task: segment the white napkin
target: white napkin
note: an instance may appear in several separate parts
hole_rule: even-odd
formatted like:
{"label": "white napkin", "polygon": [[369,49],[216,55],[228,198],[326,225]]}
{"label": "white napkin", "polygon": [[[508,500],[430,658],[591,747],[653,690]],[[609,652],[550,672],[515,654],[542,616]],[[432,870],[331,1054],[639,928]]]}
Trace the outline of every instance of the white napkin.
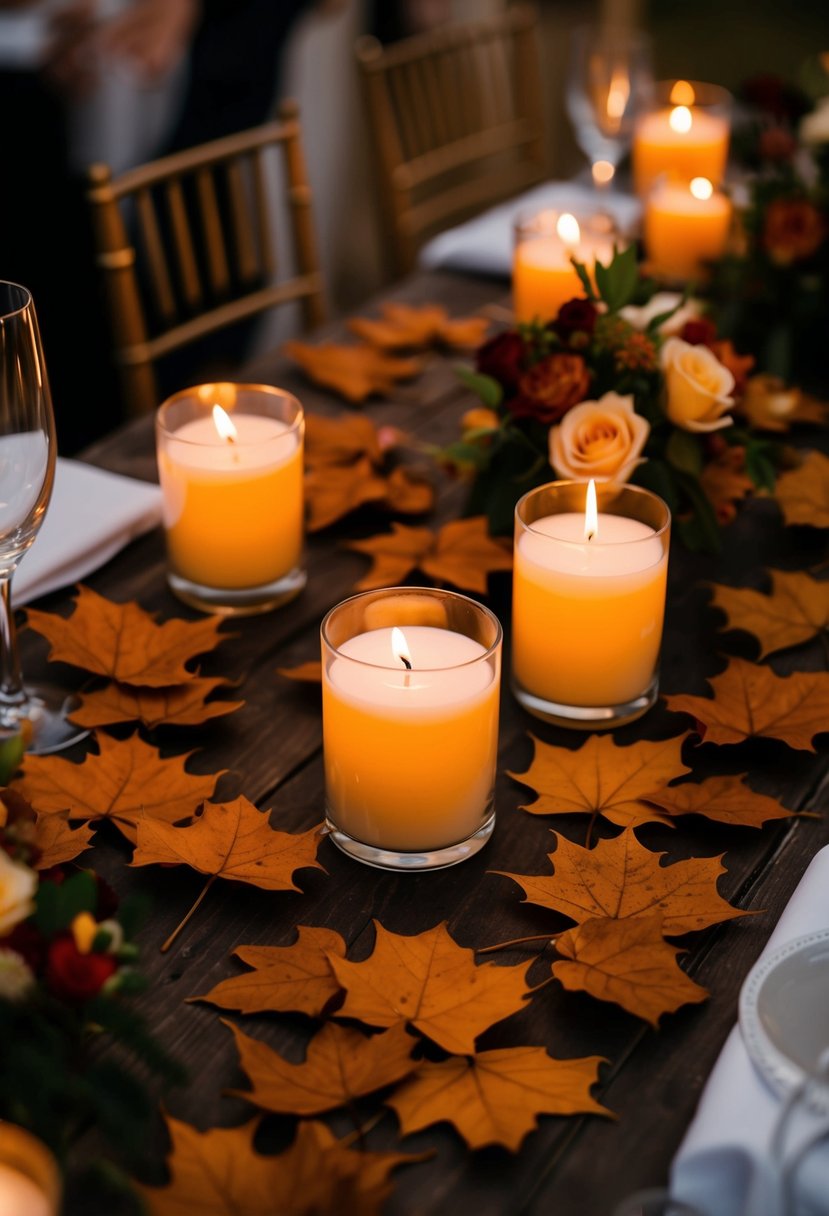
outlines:
{"label": "white napkin", "polygon": [[22,558],[12,580],[13,603],[19,606],[51,591],[75,582],[104,564],[132,539],[158,525],[161,520],[161,492],[158,486],[101,470],[73,460],[58,458],[53,492],[44,520],[32,546]]}
{"label": "white napkin", "polygon": [[[781,1110],[781,1100],[766,1084],[748,1056],[739,1027],[735,1026],[726,1042],[705,1087],[694,1118],[671,1166],[671,1196],[696,1207],[707,1216],[775,1216],[779,1211],[775,1174],[768,1153],[771,1135]],[[784,911],[760,958],[765,958],[784,943],[814,931],[829,928],[829,845],[815,855]],[[824,1141],[807,1156],[797,1172],[797,1216],[827,1216],[829,1212],[829,1142]]]}
{"label": "white napkin", "polygon": [[511,275],[513,248],[513,225],[520,213],[530,214],[549,208],[590,212],[605,211],[612,215],[623,235],[631,233],[638,223],[641,215],[641,204],[634,196],[620,192],[600,193],[594,187],[571,181],[545,183],[462,224],[437,235],[421,248],[418,259],[421,269],[447,268],[501,276]]}

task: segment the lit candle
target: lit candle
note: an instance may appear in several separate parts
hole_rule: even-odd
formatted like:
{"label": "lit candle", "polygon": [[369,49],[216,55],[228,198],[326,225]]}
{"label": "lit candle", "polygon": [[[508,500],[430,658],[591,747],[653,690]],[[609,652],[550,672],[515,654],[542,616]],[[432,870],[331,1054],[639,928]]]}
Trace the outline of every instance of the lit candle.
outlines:
{"label": "lit candle", "polygon": [[162,490],[171,587],[189,602],[217,610],[261,610],[300,590],[305,580],[300,568],[303,534],[303,413],[296,399],[269,386],[205,385],[176,395],[160,408],[157,429],[159,474]]}
{"label": "lit candle", "polygon": [[644,239],[648,268],[653,275],[680,280],[703,277],[706,273],[706,263],[719,259],[725,251],[731,222],[732,208],[730,200],[723,192],[716,191],[707,178],[695,178],[689,183],[663,181],[654,186],[646,203],[644,219]]}
{"label": "lit candle", "polygon": [[571,213],[543,212],[531,220],[517,224],[514,253],[512,282],[515,318],[518,322],[529,323],[535,320],[546,322],[554,318],[563,304],[574,298],[585,298],[584,288],[573,264],[573,259],[585,264],[592,279],[596,261],[608,264],[613,256],[613,238],[609,223],[602,217],[594,217],[593,222],[580,224]]}
{"label": "lit candle", "polygon": [[43,1143],[19,1126],[5,1122],[0,1122],[0,1216],[56,1216],[60,1206],[61,1192],[60,1174],[55,1159]]}
{"label": "lit candle", "polygon": [[43,1191],[31,1179],[10,1166],[0,1162],[0,1216],[54,1216],[55,1211]]}
{"label": "lit candle", "polygon": [[487,610],[464,597],[435,592],[445,602],[449,596],[463,619],[484,625],[477,638],[453,628],[410,622],[433,619],[429,592],[396,588],[369,594],[369,607],[376,607],[378,594],[402,624],[369,629],[337,638],[343,613],[360,625],[389,616],[363,612],[362,595],[334,608],[323,623],[323,739],[328,820],[336,843],[362,859],[399,868],[424,868],[451,863],[477,850],[491,832],[499,714],[500,626]]}
{"label": "lit candle", "polygon": [[[663,624],[667,570],[669,515],[663,502],[646,491],[631,487],[601,486],[600,492],[609,509],[597,512],[594,483],[557,482],[529,493],[517,505],[513,603],[513,687],[517,697],[531,712],[572,725],[612,724],[643,713],[656,696],[655,678]],[[585,501],[585,490],[589,495],[584,511],[563,509]]]}
{"label": "lit candle", "polygon": [[[699,103],[708,93],[728,100],[728,93],[713,86],[692,86],[688,81],[677,81],[671,91],[668,105],[644,114],[635,127],[632,151],[632,162],[635,190],[643,197],[662,175],[688,181],[698,176],[717,182],[724,180],[729,144],[730,126],[723,99],[718,105],[707,106]],[[704,88],[706,93],[696,96]]]}

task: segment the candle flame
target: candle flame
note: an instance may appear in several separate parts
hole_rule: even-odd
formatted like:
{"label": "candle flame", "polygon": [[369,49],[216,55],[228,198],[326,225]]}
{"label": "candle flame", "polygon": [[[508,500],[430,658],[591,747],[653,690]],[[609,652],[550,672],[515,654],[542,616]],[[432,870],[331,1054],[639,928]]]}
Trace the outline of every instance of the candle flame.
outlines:
{"label": "candle flame", "polygon": [[693,106],[696,100],[695,90],[689,82],[684,80],[677,80],[672,88],[669,99],[671,104],[675,106]]}
{"label": "candle flame", "polygon": [[569,247],[574,247],[579,243],[581,234],[578,222],[573,214],[567,213],[563,213],[559,218],[556,225],[556,230],[557,234],[564,244]]}
{"label": "candle flame", "polygon": [[687,134],[691,129],[693,122],[692,115],[690,109],[683,105],[673,108],[669,117],[669,124],[672,130],[679,134]]}
{"label": "candle flame", "polygon": [[587,489],[585,511],[585,527],[584,532],[586,541],[590,541],[597,535],[598,529],[598,520],[597,501],[595,483],[593,479],[590,479]]}
{"label": "candle flame", "polygon": [[599,186],[610,184],[615,174],[615,168],[609,161],[603,160],[599,160],[592,164],[592,175],[595,184]]}
{"label": "candle flame", "polygon": [[713,193],[713,185],[707,178],[701,177],[697,177],[691,180],[689,188],[693,197],[699,200],[706,200],[711,198]]}
{"label": "candle flame", "polygon": [[238,439],[237,430],[226,411],[220,405],[214,404],[212,411],[213,422],[220,437],[228,443],[234,443]]}
{"label": "candle flame", "polygon": [[407,670],[411,670],[412,666],[412,662],[410,652],[406,641],[405,636],[399,628],[393,627],[391,635],[391,645],[394,658],[398,660],[405,666]]}

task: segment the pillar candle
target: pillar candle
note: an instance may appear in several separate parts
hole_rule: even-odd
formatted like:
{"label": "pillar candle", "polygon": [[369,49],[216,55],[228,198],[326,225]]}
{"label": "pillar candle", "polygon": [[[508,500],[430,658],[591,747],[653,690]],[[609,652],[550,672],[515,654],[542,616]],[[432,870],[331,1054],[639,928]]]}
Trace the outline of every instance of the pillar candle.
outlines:
{"label": "pillar candle", "polygon": [[[671,104],[644,114],[636,124],[632,148],[632,164],[635,190],[643,197],[660,176],[674,177],[686,181],[696,177],[704,177],[716,182],[724,180],[729,147],[730,125],[726,114],[694,103],[695,95],[688,82],[678,82],[671,95],[674,101],[682,99],[686,104]],[[685,90],[677,92],[679,85],[685,85]]]}
{"label": "pillar candle", "polygon": [[731,222],[732,204],[726,195],[714,189],[706,178],[695,178],[689,183],[663,181],[654,186],[646,202],[644,218],[644,242],[649,271],[654,275],[679,280],[703,277],[706,272],[705,263],[719,259],[725,251]]}
{"label": "pillar candle", "polygon": [[527,223],[517,227],[514,252],[512,284],[515,316],[519,323],[531,323],[534,319],[546,322],[554,318],[563,304],[574,298],[584,298],[584,287],[572,263],[573,258],[585,264],[592,278],[596,261],[608,264],[613,256],[613,238],[604,226],[598,233],[566,213],[556,217],[556,213],[542,213]]}

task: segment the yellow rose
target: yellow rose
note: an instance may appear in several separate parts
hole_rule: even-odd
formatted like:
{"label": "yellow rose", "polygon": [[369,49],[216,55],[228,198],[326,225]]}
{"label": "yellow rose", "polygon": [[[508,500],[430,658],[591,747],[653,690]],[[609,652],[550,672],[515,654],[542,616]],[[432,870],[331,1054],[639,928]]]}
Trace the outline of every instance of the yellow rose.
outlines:
{"label": "yellow rose", "polygon": [[34,908],[33,897],[37,887],[37,875],[33,870],[12,860],[5,851],[0,850],[0,934],[6,934],[18,923],[30,915]]}
{"label": "yellow rose", "polygon": [[709,432],[731,425],[733,419],[725,413],[735,405],[731,394],[735,386],[734,376],[707,347],[688,343],[673,336],[665,342],[661,352],[661,362],[665,378],[667,395],[666,410],[668,417],[675,425],[692,432]]}
{"label": "yellow rose", "polygon": [[642,462],[640,454],[648,437],[650,426],[646,419],[635,413],[632,396],[621,396],[614,392],[607,392],[598,401],[585,401],[571,408],[564,416],[560,424],[551,429],[549,438],[550,462],[559,477],[569,479],[626,482],[636,466]]}

